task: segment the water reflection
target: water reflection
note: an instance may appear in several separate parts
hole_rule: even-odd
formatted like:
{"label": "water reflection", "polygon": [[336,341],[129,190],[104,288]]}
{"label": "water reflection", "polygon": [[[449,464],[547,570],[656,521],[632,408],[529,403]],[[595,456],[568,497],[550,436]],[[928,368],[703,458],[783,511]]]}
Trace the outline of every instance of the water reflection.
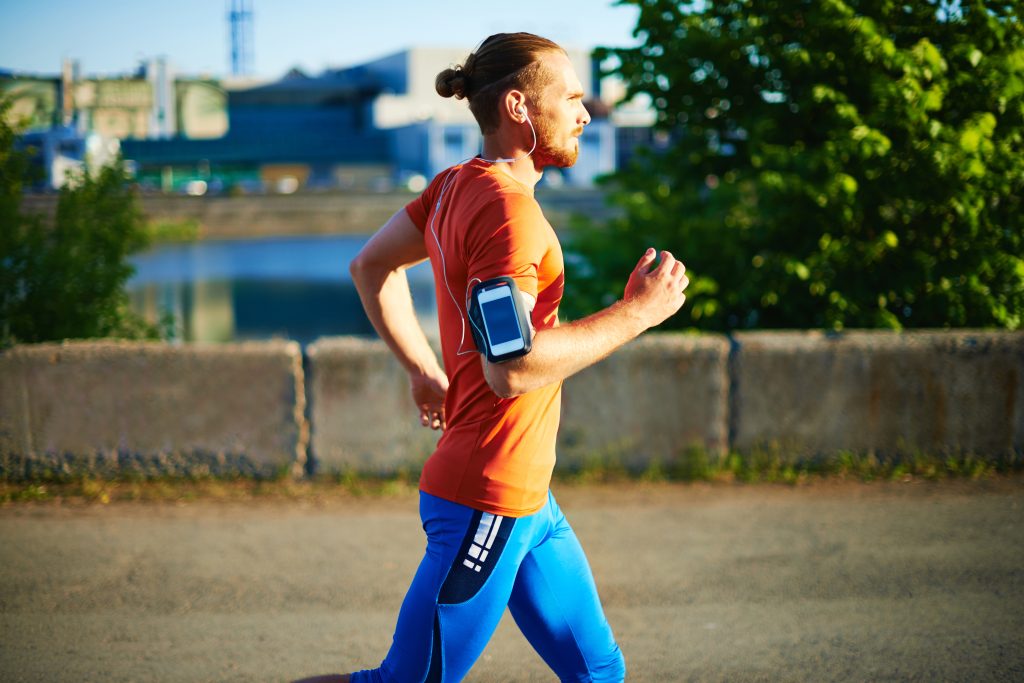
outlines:
{"label": "water reflection", "polygon": [[[229,241],[214,241],[158,246],[131,258],[137,272],[127,285],[133,307],[151,322],[165,321],[173,338],[189,341],[229,341],[284,337],[307,344],[324,335],[374,335],[373,328],[366,317],[348,273],[348,264],[368,238],[353,236],[330,236]],[[436,328],[436,311],[431,273],[426,263],[409,270],[410,284],[418,316],[427,330]]]}

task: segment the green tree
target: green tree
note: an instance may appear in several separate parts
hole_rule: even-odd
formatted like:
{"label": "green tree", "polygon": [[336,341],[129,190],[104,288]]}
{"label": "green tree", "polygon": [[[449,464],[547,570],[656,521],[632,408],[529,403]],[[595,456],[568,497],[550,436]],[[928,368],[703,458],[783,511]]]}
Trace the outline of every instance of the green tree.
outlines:
{"label": "green tree", "polygon": [[0,104],[0,347],[17,342],[34,342],[72,338],[118,337],[133,338],[156,336],[155,330],[130,311],[124,285],[134,271],[126,256],[145,245],[146,238],[139,206],[121,163],[102,168],[95,174],[82,174],[60,189],[53,225],[39,216],[21,212],[22,191],[31,168],[29,153],[15,149],[15,130],[6,122],[8,105]]}
{"label": "green tree", "polygon": [[1019,2],[897,2],[885,0],[748,0],[689,2],[666,0],[622,0],[639,7],[638,48],[605,50],[631,94],[650,96],[657,113],[657,129],[670,141],[662,152],[646,151],[607,182],[613,202],[623,208],[623,218],[578,230],[571,248],[581,255],[570,275],[572,314],[581,315],[619,293],[637,255],[649,245],[670,247],[687,265],[691,280],[687,307],[670,322],[677,326],[722,330],[756,327],[1021,327],[1024,308],[1024,19]]}

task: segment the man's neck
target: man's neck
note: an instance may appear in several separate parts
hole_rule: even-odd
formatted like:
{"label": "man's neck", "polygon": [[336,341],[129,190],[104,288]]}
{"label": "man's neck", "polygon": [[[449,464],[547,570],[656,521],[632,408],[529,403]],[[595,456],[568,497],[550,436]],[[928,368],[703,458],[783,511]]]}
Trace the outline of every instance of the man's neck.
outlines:
{"label": "man's neck", "polygon": [[485,136],[481,155],[485,160],[504,159],[515,159],[517,161],[493,163],[497,170],[510,176],[522,184],[533,189],[542,177],[542,171],[536,168],[532,156],[527,156],[530,148],[521,148],[516,145],[503,144],[494,137]]}

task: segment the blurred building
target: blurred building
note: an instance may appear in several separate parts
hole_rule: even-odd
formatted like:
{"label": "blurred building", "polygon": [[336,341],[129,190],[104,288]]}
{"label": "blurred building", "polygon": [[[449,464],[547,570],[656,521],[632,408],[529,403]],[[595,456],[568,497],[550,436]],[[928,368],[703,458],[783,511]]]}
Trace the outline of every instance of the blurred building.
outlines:
{"label": "blurred building", "polygon": [[209,79],[176,77],[166,59],[161,58],[144,62],[132,75],[81,78],[78,62],[65,61],[59,76],[46,76],[0,71],[0,96],[10,102],[8,121],[24,132],[19,143],[37,150],[37,163],[43,166],[46,184],[55,188],[63,184],[66,170],[104,164],[117,154],[124,139],[171,139],[181,137],[196,139],[213,139],[224,135],[228,128],[225,92],[218,82]]}
{"label": "blurred building", "polygon": [[161,184],[166,188],[168,174],[192,173],[205,181],[251,189],[289,192],[301,187],[360,187],[374,178],[390,178],[393,173],[387,132],[374,128],[370,107],[380,88],[351,74],[331,72],[313,78],[295,69],[276,82],[228,81],[223,83],[229,127],[223,136],[210,140],[191,139],[185,136],[164,140],[124,140],[124,155],[137,163],[141,177],[146,178],[157,172],[162,173]]}
{"label": "blurred building", "polygon": [[[300,188],[342,188],[384,190],[400,184],[416,190],[442,169],[479,153],[483,139],[465,101],[437,97],[433,79],[440,70],[465,59],[465,51],[440,48],[412,48],[352,67],[327,70],[315,77],[293,70],[272,83],[241,79],[210,80],[177,76],[165,59],[150,60],[129,77],[81,79],[76,64],[66,63],[61,76],[49,78],[0,72],[0,92],[14,100],[10,115],[26,124],[38,147],[46,149],[74,146],[68,140],[82,140],[75,152],[84,164],[89,135],[102,140],[92,144],[108,150],[117,142],[145,187],[199,194],[224,190],[292,192]],[[622,90],[598,79],[590,54],[576,50],[569,53],[585,88],[585,97],[593,118],[580,139],[581,153],[576,167],[545,173],[546,184],[586,187],[628,159],[630,146],[646,142],[653,117],[648,105],[611,109]],[[62,165],[52,156],[44,161],[53,170]]]}

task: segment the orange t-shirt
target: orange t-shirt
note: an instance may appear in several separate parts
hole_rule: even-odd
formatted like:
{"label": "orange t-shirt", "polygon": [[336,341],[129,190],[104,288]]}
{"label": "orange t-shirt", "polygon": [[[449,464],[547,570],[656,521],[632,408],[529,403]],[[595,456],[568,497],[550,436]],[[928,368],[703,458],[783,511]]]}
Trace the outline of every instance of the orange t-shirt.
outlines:
{"label": "orange t-shirt", "polygon": [[510,399],[500,399],[486,383],[465,310],[470,283],[500,276],[512,276],[520,290],[536,298],[531,320],[537,331],[558,325],[557,311],[564,285],[564,267],[560,243],[529,188],[498,170],[497,166],[477,158],[438,175],[421,195],[405,208],[412,221],[422,232],[433,269],[444,365],[450,384],[445,400],[447,427],[422,472],[419,488],[426,493],[498,515],[517,517],[534,513],[545,505],[555,458],[555,443],[560,411],[561,381]]}

